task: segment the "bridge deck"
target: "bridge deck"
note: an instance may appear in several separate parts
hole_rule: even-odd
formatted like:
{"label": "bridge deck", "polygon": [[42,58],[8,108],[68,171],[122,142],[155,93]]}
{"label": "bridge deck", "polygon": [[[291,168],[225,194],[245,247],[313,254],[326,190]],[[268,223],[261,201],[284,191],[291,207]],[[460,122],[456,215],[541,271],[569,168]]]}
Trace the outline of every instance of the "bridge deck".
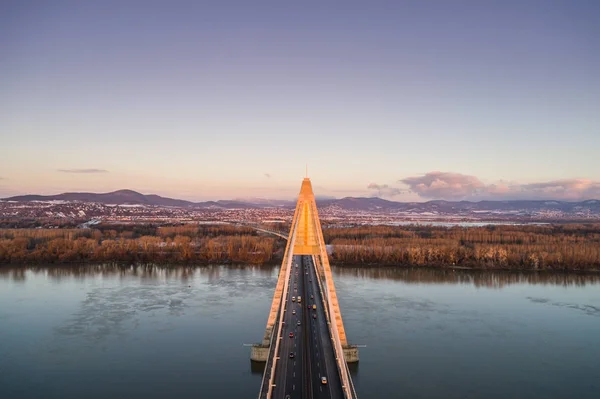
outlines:
{"label": "bridge deck", "polygon": [[[270,343],[267,365],[261,388],[260,398],[357,398],[346,362],[345,352],[349,353],[351,361],[358,361],[357,349],[349,352],[344,328],[329,264],[315,200],[310,179],[304,178],[291,225],[282,266],[275,291],[260,352],[253,352],[254,359],[262,359],[266,354],[264,348]],[[260,229],[273,234],[271,230]]]}
{"label": "bridge deck", "polygon": [[[318,286],[315,269],[310,256],[295,256],[293,262],[293,268],[290,278],[288,292],[284,294],[283,309],[285,313],[281,342],[279,348],[279,353],[273,354],[279,357],[275,370],[272,397],[277,398],[303,398],[345,398],[337,366],[329,329],[324,309],[325,304]],[[321,381],[322,376],[327,379],[326,385]],[[298,295],[303,299],[298,303]],[[315,304],[317,309],[312,309]],[[292,333],[293,337],[288,336]]]}

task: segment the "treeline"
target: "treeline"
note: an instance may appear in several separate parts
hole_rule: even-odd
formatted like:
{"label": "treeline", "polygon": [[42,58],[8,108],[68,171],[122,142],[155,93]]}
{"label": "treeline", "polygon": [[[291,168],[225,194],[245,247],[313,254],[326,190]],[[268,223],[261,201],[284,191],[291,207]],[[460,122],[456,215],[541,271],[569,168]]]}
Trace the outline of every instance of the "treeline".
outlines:
{"label": "treeline", "polygon": [[179,262],[214,263],[247,263],[258,264],[272,262],[277,255],[281,256],[285,242],[277,238],[260,236],[250,228],[222,225],[204,226],[186,225],[165,227],[147,226],[101,226],[96,229],[10,229],[0,230],[0,263],[65,263],[96,262],[139,262],[168,263]]}
{"label": "treeline", "polygon": [[538,225],[526,226],[520,225],[473,227],[441,227],[416,225],[399,227],[387,226],[365,226],[345,228],[331,228],[323,230],[325,241],[333,246],[332,260],[333,264],[350,264],[354,265],[369,264],[388,264],[399,265],[469,267],[497,269],[566,270],[600,270],[600,224],[588,225]]}
{"label": "treeline", "polygon": [[[326,243],[332,245],[331,263],[335,265],[354,265],[358,266],[399,265],[443,267],[464,267],[484,269],[571,270],[600,270],[600,224],[572,225],[515,225],[476,227],[400,226],[363,226],[342,228],[328,227],[323,232]],[[259,233],[252,228],[229,225],[192,225],[170,226],[138,225],[99,225],[92,229],[0,229],[0,263],[73,263],[96,262],[163,263],[247,263],[256,264],[281,262],[286,242],[280,238]]]}

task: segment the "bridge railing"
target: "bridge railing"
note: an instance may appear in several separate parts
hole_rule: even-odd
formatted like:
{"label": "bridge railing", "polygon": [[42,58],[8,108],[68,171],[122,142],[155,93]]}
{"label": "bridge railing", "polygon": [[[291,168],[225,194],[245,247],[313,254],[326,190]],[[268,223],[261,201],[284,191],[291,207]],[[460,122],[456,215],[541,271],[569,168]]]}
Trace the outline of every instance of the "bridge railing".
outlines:
{"label": "bridge railing", "polygon": [[[269,385],[271,381],[272,366],[272,362],[275,361],[275,352],[277,345],[274,343],[278,335],[272,332],[271,337],[269,344],[269,352],[266,365],[265,366],[265,370],[261,384],[261,387],[259,395],[259,399],[266,399],[269,391]],[[276,317],[279,318],[279,312]]]}
{"label": "bridge railing", "polygon": [[[276,336],[275,347],[273,354],[269,354],[273,356],[273,360],[269,374],[266,398],[270,399],[272,395],[274,377],[279,353],[279,345],[282,337],[281,336],[283,321],[285,313],[285,303],[289,287],[289,282],[291,270],[292,269],[291,264],[293,260],[293,255],[292,251],[286,252],[284,262],[286,268],[286,272],[280,306],[278,321],[276,328],[277,334],[273,330],[272,337]],[[294,242],[296,234],[296,229],[294,229],[290,242]],[[267,373],[267,369],[265,369],[265,374],[263,377],[263,387]],[[261,393],[259,397],[263,397],[262,388],[261,389]],[[274,343],[271,339],[271,345]]]}

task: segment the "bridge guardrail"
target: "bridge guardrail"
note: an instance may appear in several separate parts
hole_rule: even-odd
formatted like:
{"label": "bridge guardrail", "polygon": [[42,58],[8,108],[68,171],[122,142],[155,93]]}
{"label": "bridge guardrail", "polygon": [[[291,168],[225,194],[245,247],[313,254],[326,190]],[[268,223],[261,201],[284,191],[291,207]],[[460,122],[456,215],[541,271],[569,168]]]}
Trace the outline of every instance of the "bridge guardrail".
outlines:
{"label": "bridge guardrail", "polygon": [[[269,381],[269,385],[267,390],[267,394],[266,398],[270,399],[272,395],[273,384],[273,380],[274,380],[279,348],[279,344],[281,340],[281,336],[282,326],[284,315],[284,304],[288,290],[289,284],[289,279],[292,267],[291,266],[293,259],[293,254],[289,254],[285,262],[286,266],[286,273],[284,283],[283,291],[281,299],[281,303],[279,313],[279,321],[277,327],[277,334],[275,346],[275,351],[273,355],[273,361],[270,372]],[[292,233],[291,241],[293,244],[296,234],[296,228]],[[272,338],[273,336],[276,334],[272,334]]]}
{"label": "bridge guardrail", "polygon": [[[275,339],[277,339],[277,335],[273,333],[271,335],[271,339],[269,343],[269,352],[267,364],[265,366],[265,372],[261,383],[261,387],[259,395],[259,399],[266,399],[268,394],[268,387],[265,387],[265,382],[269,383],[271,380],[271,375],[272,369],[270,368],[271,364],[275,359],[274,352],[277,346],[273,344]],[[279,312],[276,317],[279,318]],[[268,374],[268,379],[267,377]]]}

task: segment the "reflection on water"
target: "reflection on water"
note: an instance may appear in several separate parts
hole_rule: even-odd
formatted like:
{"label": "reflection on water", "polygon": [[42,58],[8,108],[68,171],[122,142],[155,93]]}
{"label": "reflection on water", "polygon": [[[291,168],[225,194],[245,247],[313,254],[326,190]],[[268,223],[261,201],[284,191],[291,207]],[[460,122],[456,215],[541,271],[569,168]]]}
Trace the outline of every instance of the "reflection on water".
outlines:
{"label": "reflection on water", "polygon": [[245,270],[266,277],[273,275],[274,265],[229,265],[225,267],[221,265],[195,266],[176,266],[168,267],[150,264],[146,265],[93,264],[75,265],[14,267],[8,266],[0,267],[0,279],[8,279],[18,283],[26,280],[28,276],[37,278],[46,277],[59,283],[63,278],[84,280],[89,277],[95,278],[100,277],[112,278],[116,276],[137,277],[143,281],[155,281],[178,280],[182,282],[187,282],[198,276],[205,276],[210,280],[217,281],[224,270]]}
{"label": "reflection on water", "polygon": [[[264,365],[250,362],[248,344],[261,340],[278,274],[278,266],[122,266],[105,264],[61,267],[0,268],[0,398],[166,398],[228,398],[257,397]],[[432,398],[560,398],[597,399],[600,386],[597,374],[600,349],[596,339],[600,334],[600,274],[580,274],[454,270],[419,268],[359,268],[334,267],[334,277],[349,341],[367,346],[360,349],[361,362],[350,367],[360,399],[389,397]]]}
{"label": "reflection on water", "polygon": [[460,284],[473,285],[477,287],[500,288],[513,284],[543,284],[567,286],[584,286],[588,284],[600,284],[600,273],[588,273],[584,274],[542,271],[538,272],[530,271],[485,271],[479,270],[457,269],[414,268],[400,267],[362,268],[350,267],[333,267],[335,273],[342,276],[354,277],[368,279],[378,279],[395,280],[411,284]]}
{"label": "reflection on water", "polygon": [[[380,279],[400,281],[411,284],[466,284],[478,287],[499,288],[513,284],[543,284],[569,286],[600,285],[600,273],[585,273],[536,271],[487,271],[481,270],[396,267],[360,267],[334,266],[333,270],[336,275],[366,279]],[[217,281],[224,269],[222,265],[196,266],[177,266],[167,267],[159,265],[132,265],[98,264],[90,265],[39,267],[0,267],[0,279],[7,279],[17,282],[24,282],[28,276],[44,276],[54,281],[60,282],[64,278],[84,279],[88,277],[102,277],[111,278],[115,276],[137,277],[144,281],[155,281],[178,280],[185,283],[199,276],[206,276],[209,281]],[[270,277],[279,267],[270,265],[228,265],[227,270],[244,270],[263,277]]]}

